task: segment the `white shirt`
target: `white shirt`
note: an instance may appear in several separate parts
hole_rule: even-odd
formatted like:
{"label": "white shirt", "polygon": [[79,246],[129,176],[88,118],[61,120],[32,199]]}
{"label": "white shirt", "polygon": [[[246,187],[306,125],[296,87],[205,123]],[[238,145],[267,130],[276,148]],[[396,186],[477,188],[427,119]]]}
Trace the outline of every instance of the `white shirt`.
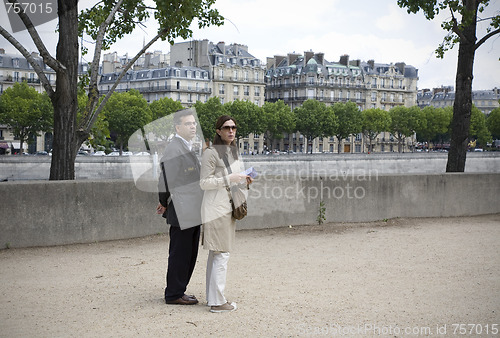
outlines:
{"label": "white shirt", "polygon": [[179,138],[185,143],[189,150],[190,152],[192,149],[192,141],[188,141],[186,140],[181,136],[177,134],[174,134],[176,135],[174,136]]}

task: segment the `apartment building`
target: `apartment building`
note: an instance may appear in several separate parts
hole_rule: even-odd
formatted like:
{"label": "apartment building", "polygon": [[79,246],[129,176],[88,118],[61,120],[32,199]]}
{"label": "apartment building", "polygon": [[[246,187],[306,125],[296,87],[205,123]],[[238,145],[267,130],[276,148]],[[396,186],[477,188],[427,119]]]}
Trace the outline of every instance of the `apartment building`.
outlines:
{"label": "apartment building", "polygon": [[[180,67],[199,67],[209,71],[211,83],[212,95],[219,97],[221,103],[231,102],[237,100],[244,100],[252,102],[261,108],[265,101],[265,68],[261,61],[249,53],[247,46],[235,43],[227,45],[223,42],[213,43],[205,39],[188,41],[174,44],[170,49],[170,63]],[[263,135],[251,135],[240,140],[240,148],[243,153],[262,151],[264,146],[264,140]]]}
{"label": "apartment building", "polygon": [[[276,55],[267,58],[266,87],[266,101],[274,102],[281,99],[293,109],[301,105],[308,99],[315,99],[329,105],[339,102],[355,102],[360,110],[372,108],[378,108],[388,110],[395,106],[401,105],[409,107],[416,104],[418,73],[417,69],[404,63],[389,64],[375,63],[374,59],[367,62],[356,60],[350,61],[348,55],[341,56],[339,62],[330,62],[326,60],[323,53],[316,53],[307,50],[304,54],[290,53],[285,56]],[[361,134],[352,136],[344,140],[338,140],[334,137],[314,140],[312,146],[313,151],[320,152],[337,152],[340,147],[341,152],[352,153],[363,152],[365,148],[365,141]],[[278,146],[282,150],[307,151],[304,139],[300,134],[292,134],[285,137]],[[394,150],[395,143],[389,133],[384,133],[376,140],[375,151],[389,152]],[[412,142],[410,137],[408,143]]]}
{"label": "apartment building", "polygon": [[[453,86],[446,86],[448,87],[435,88],[431,90],[429,89],[424,89],[418,92],[417,99],[419,107],[423,108],[426,106],[431,106],[441,108],[453,106],[455,98],[455,92]],[[472,90],[472,103],[481,111],[487,116],[493,109],[500,107],[500,91],[497,87],[491,90]]]}
{"label": "apartment building", "polygon": [[[150,102],[167,97],[172,99],[178,101],[186,107],[188,107],[199,101],[206,102],[212,93],[209,72],[203,69],[195,67],[169,67],[154,69],[147,69],[135,71],[129,71],[121,80],[115,90],[117,92],[127,91],[131,89],[135,89],[139,91],[148,102]],[[116,72],[101,75],[99,83],[99,94],[106,95],[118,78],[120,73]]]}
{"label": "apartment building", "polygon": [[[4,49],[0,47],[0,95],[8,88],[13,86],[17,82],[27,82],[29,86],[33,87],[40,93],[44,92],[44,88],[34,69],[22,55],[18,54],[6,54]],[[29,151],[34,152],[38,150],[47,150],[51,148],[52,140],[52,133],[45,134],[41,137],[37,137],[35,142],[31,145],[23,144],[23,149],[20,149],[20,141],[14,137],[11,130],[5,125],[0,125],[0,154],[12,154],[25,152]],[[36,53],[32,53],[33,57],[43,70],[51,85],[55,87],[56,73],[50,67],[45,64],[40,56]]]}

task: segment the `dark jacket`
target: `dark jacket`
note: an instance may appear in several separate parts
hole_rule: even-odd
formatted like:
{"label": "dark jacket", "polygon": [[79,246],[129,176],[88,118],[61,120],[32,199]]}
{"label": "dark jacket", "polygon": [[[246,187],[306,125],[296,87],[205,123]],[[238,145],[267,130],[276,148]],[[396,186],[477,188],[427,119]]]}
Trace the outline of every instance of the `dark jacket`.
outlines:
{"label": "dark jacket", "polygon": [[200,164],[199,160],[194,152],[189,150],[185,143],[179,137],[174,137],[171,142],[167,145],[165,152],[160,162],[161,171],[158,185],[159,197],[159,201],[163,206],[167,206],[166,219],[168,224],[184,229],[199,225],[201,224],[201,206],[203,194],[199,184],[200,176]]}

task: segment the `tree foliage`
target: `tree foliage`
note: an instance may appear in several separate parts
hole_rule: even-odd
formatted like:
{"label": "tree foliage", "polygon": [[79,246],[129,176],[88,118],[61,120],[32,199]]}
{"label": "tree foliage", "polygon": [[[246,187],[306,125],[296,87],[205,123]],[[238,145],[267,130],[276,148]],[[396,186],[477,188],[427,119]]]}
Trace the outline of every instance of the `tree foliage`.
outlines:
{"label": "tree foliage", "polygon": [[[334,135],[337,122],[336,118],[331,107],[327,107],[324,103],[313,99],[308,99],[303,104],[303,105],[294,109],[296,124],[296,128],[300,133],[304,135],[306,142],[306,152],[307,150],[307,144],[317,137],[332,136]],[[309,151],[312,153],[312,146]]]}
{"label": "tree foliage", "polygon": [[393,135],[398,141],[398,152],[402,152],[403,143],[406,137],[412,136],[419,127],[420,119],[419,121],[420,113],[420,109],[415,106],[410,108],[402,106],[397,106],[390,109],[389,114],[391,119],[390,130]]}
{"label": "tree foliage", "polygon": [[103,111],[105,118],[108,123],[110,132],[116,134],[116,141],[120,149],[120,155],[127,144],[128,140],[132,134],[149,123],[152,119],[151,111],[147,102],[137,90],[133,89],[129,91],[121,93],[114,93],[106,104]]}
{"label": "tree foliage", "polygon": [[207,144],[213,140],[215,135],[215,125],[218,118],[225,113],[225,108],[221,103],[219,97],[210,97],[205,104],[200,101],[197,101],[194,106],[196,110],[200,124],[203,135]]}
{"label": "tree foliage", "polygon": [[156,120],[163,117],[171,114],[180,110],[184,109],[181,103],[172,99],[172,98],[165,97],[158,100],[152,101],[149,105],[152,115],[152,120]]}
{"label": "tree foliage", "polygon": [[428,142],[436,142],[443,139],[444,135],[448,134],[452,116],[453,115],[449,113],[450,111],[443,108],[437,108],[432,106],[428,106],[422,109],[420,117],[420,123],[416,130],[417,138],[418,140]]}
{"label": "tree foliage", "polygon": [[379,134],[389,130],[391,122],[390,116],[388,112],[379,108],[373,108],[362,111],[362,129],[364,136],[368,138],[369,142],[369,151],[372,152],[373,150],[372,142],[376,139]]}
{"label": "tree foliage", "polygon": [[486,118],[484,114],[477,107],[473,106],[472,110],[471,121],[471,125],[469,134],[471,139],[475,139],[478,145],[485,147],[487,143],[492,141],[492,138],[486,124]]}
{"label": "tree foliage", "polygon": [[492,137],[496,139],[500,139],[500,107],[498,107],[493,110],[490,113],[486,121],[486,124],[490,133],[491,133]]}
{"label": "tree foliage", "polygon": [[52,117],[53,111],[49,100],[47,94],[40,94],[34,88],[29,86],[25,81],[21,83],[15,83],[13,87],[7,88],[0,97],[0,123],[6,125],[11,129],[14,136],[20,140],[20,149],[23,149],[24,142],[30,142],[30,135],[35,135],[40,136],[38,132],[48,132],[52,130]]}
{"label": "tree foliage", "polygon": [[337,138],[339,146],[338,147],[338,153],[342,152],[340,146],[342,140],[352,135],[360,133],[362,131],[363,123],[363,118],[361,112],[358,107],[355,103],[350,101],[346,103],[335,103],[332,107],[334,113],[337,119],[336,127],[334,131],[334,134]]}
{"label": "tree foliage", "polygon": [[284,133],[292,133],[295,129],[296,125],[295,116],[290,107],[281,100],[274,102],[268,102],[264,103],[263,107],[263,118],[265,125],[266,136],[272,145],[268,145],[272,148],[274,140],[278,140],[283,138]]}
{"label": "tree foliage", "polygon": [[247,101],[236,100],[232,102],[228,102],[224,104],[224,109],[227,114],[231,116],[236,120],[238,127],[237,136],[238,138],[245,137],[250,134],[262,134],[265,130],[265,125],[263,119],[263,113],[262,108],[251,102]]}
{"label": "tree foliage", "polygon": [[[451,14],[440,24],[446,32],[446,36],[436,50],[437,57],[443,57],[444,53],[458,44],[459,46],[455,88],[456,92],[453,110],[453,117],[451,127],[451,137],[446,172],[461,172],[465,171],[465,165],[472,111],[472,86],[475,51],[489,39],[500,32],[500,15],[497,14],[488,18],[482,18],[477,15],[482,13],[489,4],[490,0],[396,0],[399,6],[407,9],[408,13],[418,13],[421,9],[428,20],[433,20],[440,11],[445,11]],[[487,28],[478,40],[477,36],[477,23],[481,21],[488,22]]]}
{"label": "tree foliage", "polygon": [[[78,15],[77,0],[58,0],[58,30],[59,38],[55,57],[50,54],[42,41],[30,19],[23,11],[19,11],[19,16],[27,28],[29,34],[45,63],[56,72],[56,88],[54,89],[44,74],[42,67],[36,62],[29,51],[4,28],[0,24],[0,34],[10,42],[27,60],[37,74],[52,103],[54,110],[54,126],[53,153],[50,174],[52,180],[71,180],[75,178],[74,165],[77,151],[82,143],[89,138],[92,127],[97,120],[101,111],[122,78],[140,56],[158,39],[168,40],[171,44],[176,37],[187,39],[192,35],[191,24],[195,21],[200,28],[210,25],[221,25],[224,19],[212,6],[216,0],[153,0],[147,2],[143,0],[103,0]],[[97,85],[102,51],[108,49],[114,42],[132,32],[137,26],[141,26],[146,18],[153,16],[159,24],[158,33],[139,50],[123,68],[115,83],[101,101]],[[89,35],[95,44],[94,52],[87,78],[82,81],[82,85],[89,85],[87,106],[77,122],[78,105],[77,101],[79,48],[78,40],[85,35]],[[7,0],[15,4],[18,0]]]}

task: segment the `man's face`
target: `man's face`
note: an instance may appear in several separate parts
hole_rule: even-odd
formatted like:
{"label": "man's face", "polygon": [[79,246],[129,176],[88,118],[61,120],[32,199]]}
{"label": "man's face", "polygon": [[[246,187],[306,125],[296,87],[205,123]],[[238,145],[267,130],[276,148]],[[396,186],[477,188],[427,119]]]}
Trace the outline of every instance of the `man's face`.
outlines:
{"label": "man's face", "polygon": [[186,140],[189,141],[193,139],[195,137],[196,133],[196,127],[197,125],[195,119],[193,115],[187,115],[189,116],[185,116],[181,117],[181,123],[178,125],[176,127],[177,134],[182,137]]}

